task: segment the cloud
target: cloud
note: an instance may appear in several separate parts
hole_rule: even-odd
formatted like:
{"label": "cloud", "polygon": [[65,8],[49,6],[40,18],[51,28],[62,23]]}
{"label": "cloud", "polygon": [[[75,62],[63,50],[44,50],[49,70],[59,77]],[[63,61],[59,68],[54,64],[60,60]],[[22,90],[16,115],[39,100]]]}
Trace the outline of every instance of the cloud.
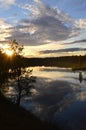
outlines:
{"label": "cloud", "polygon": [[86,39],[81,39],[83,40],[80,40],[72,42],[73,43],[77,43],[86,42]]}
{"label": "cloud", "polygon": [[39,51],[39,54],[43,54],[56,53],[69,52],[84,51],[86,50],[86,49],[80,48],[65,48],[67,49],[63,49],[53,50],[49,50]]}
{"label": "cloud", "polygon": [[10,34],[11,36],[6,39],[12,39],[14,38],[20,41],[26,45],[32,45],[30,46],[37,45],[38,45],[50,43],[60,41],[67,39],[76,35],[78,35],[79,30],[74,26],[74,22],[72,18],[67,14],[57,8],[50,7],[47,5],[43,3],[39,0],[35,0],[35,3],[31,5],[27,4],[20,7],[27,10],[29,10],[31,12],[29,18],[23,19],[21,21],[17,22],[21,24],[15,27],[16,29],[12,28],[14,29],[11,28],[11,32]]}
{"label": "cloud", "polygon": [[7,7],[11,5],[14,5],[16,1],[17,0],[0,0],[0,6],[4,6]]}
{"label": "cloud", "polygon": [[86,29],[86,19],[80,19],[75,21],[75,26],[82,29]]}
{"label": "cloud", "polygon": [[3,41],[8,37],[12,35],[9,34],[11,33],[9,29],[11,26],[11,25],[4,20],[2,19],[0,19],[0,40]]}
{"label": "cloud", "polygon": [[72,44],[81,43],[85,43],[86,41],[86,39],[81,39],[83,40],[79,40],[68,43],[62,43],[62,45]]}

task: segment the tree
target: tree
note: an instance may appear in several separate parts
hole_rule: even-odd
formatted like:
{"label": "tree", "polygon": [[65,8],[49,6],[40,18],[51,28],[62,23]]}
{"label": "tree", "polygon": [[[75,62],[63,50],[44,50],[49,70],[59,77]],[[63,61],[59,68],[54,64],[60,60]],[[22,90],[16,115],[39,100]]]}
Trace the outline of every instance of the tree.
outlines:
{"label": "tree", "polygon": [[13,50],[15,56],[16,55],[22,55],[22,52],[24,48],[23,45],[19,45],[19,44],[16,40],[16,39],[12,40],[11,40],[9,44],[11,49]]}
{"label": "tree", "polygon": [[10,87],[11,85],[14,89],[16,94],[13,95],[13,102],[17,104],[19,107],[21,99],[21,98],[25,96],[30,96],[31,94],[31,89],[34,88],[34,84],[36,81],[36,77],[33,77],[32,74],[32,70],[28,70],[30,69],[26,70],[25,68],[23,68],[21,74],[21,75],[16,76],[14,80],[10,82],[9,80]]}
{"label": "tree", "polygon": [[[3,78],[5,82],[5,79],[7,79],[5,83],[7,82],[9,86],[7,87],[11,86],[15,88],[16,94],[14,97],[16,98],[15,101],[17,105],[20,105],[20,101],[22,96],[27,95],[31,94],[30,93],[31,87],[32,89],[34,85],[32,84],[36,81],[35,79],[32,75],[32,70],[27,69],[29,70],[28,71],[24,68],[26,67],[25,64],[22,51],[24,49],[22,45],[18,45],[20,44],[15,40],[11,40],[11,42],[9,44],[10,49],[13,51],[13,54],[11,58],[6,56],[2,51],[0,55],[2,60],[2,66],[1,64],[2,68],[4,65],[4,69],[2,70],[1,77],[1,81],[2,81]],[[14,80],[9,80],[9,79],[13,79]],[[12,81],[14,82],[11,82]],[[3,83],[1,82],[3,84],[4,82]]]}

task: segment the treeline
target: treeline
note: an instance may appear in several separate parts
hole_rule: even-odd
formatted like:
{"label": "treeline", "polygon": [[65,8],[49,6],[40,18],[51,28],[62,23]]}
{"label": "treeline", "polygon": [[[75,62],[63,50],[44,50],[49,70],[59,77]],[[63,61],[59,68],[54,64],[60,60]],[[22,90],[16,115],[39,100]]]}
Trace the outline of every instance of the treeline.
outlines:
{"label": "treeline", "polygon": [[22,68],[30,66],[53,66],[64,67],[68,67],[74,69],[81,69],[86,70],[86,55],[82,56],[81,55],[79,56],[68,56],[58,57],[54,57],[38,58],[25,58],[22,54],[22,50],[24,49],[23,46],[19,45],[16,40],[14,40],[8,45],[10,45],[10,49],[14,52],[13,53],[12,57],[7,56],[6,53],[3,52],[3,50],[0,50],[0,74],[4,71],[9,71],[10,68],[12,72],[12,70],[14,71],[15,69],[15,71]]}
{"label": "treeline", "polygon": [[74,69],[81,69],[86,70],[86,55],[82,56],[81,55],[79,56],[69,56],[57,57],[43,58],[24,58],[24,63],[25,63],[29,66],[53,66],[64,67],[68,67]]}

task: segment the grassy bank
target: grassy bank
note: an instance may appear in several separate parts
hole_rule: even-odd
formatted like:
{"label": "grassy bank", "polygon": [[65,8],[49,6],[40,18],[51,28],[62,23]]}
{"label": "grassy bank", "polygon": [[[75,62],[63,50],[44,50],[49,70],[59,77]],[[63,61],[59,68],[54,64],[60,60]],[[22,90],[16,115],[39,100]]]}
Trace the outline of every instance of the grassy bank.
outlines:
{"label": "grassy bank", "polygon": [[57,129],[53,126],[49,124],[45,124],[43,123],[36,117],[22,108],[15,105],[10,102],[6,99],[4,97],[0,96],[0,129],[3,130],[55,130]]}

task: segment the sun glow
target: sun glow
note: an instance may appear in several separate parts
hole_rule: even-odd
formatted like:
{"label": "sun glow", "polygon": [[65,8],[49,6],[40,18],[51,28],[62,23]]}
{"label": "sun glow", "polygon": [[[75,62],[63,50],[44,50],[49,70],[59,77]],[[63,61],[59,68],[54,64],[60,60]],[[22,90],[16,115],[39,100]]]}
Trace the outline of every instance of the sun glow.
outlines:
{"label": "sun glow", "polygon": [[12,56],[14,52],[13,51],[8,44],[6,44],[3,46],[2,44],[1,48],[2,48],[4,53],[8,56]]}
{"label": "sun glow", "polygon": [[13,51],[11,50],[5,50],[5,52],[8,56],[12,56],[13,55]]}

